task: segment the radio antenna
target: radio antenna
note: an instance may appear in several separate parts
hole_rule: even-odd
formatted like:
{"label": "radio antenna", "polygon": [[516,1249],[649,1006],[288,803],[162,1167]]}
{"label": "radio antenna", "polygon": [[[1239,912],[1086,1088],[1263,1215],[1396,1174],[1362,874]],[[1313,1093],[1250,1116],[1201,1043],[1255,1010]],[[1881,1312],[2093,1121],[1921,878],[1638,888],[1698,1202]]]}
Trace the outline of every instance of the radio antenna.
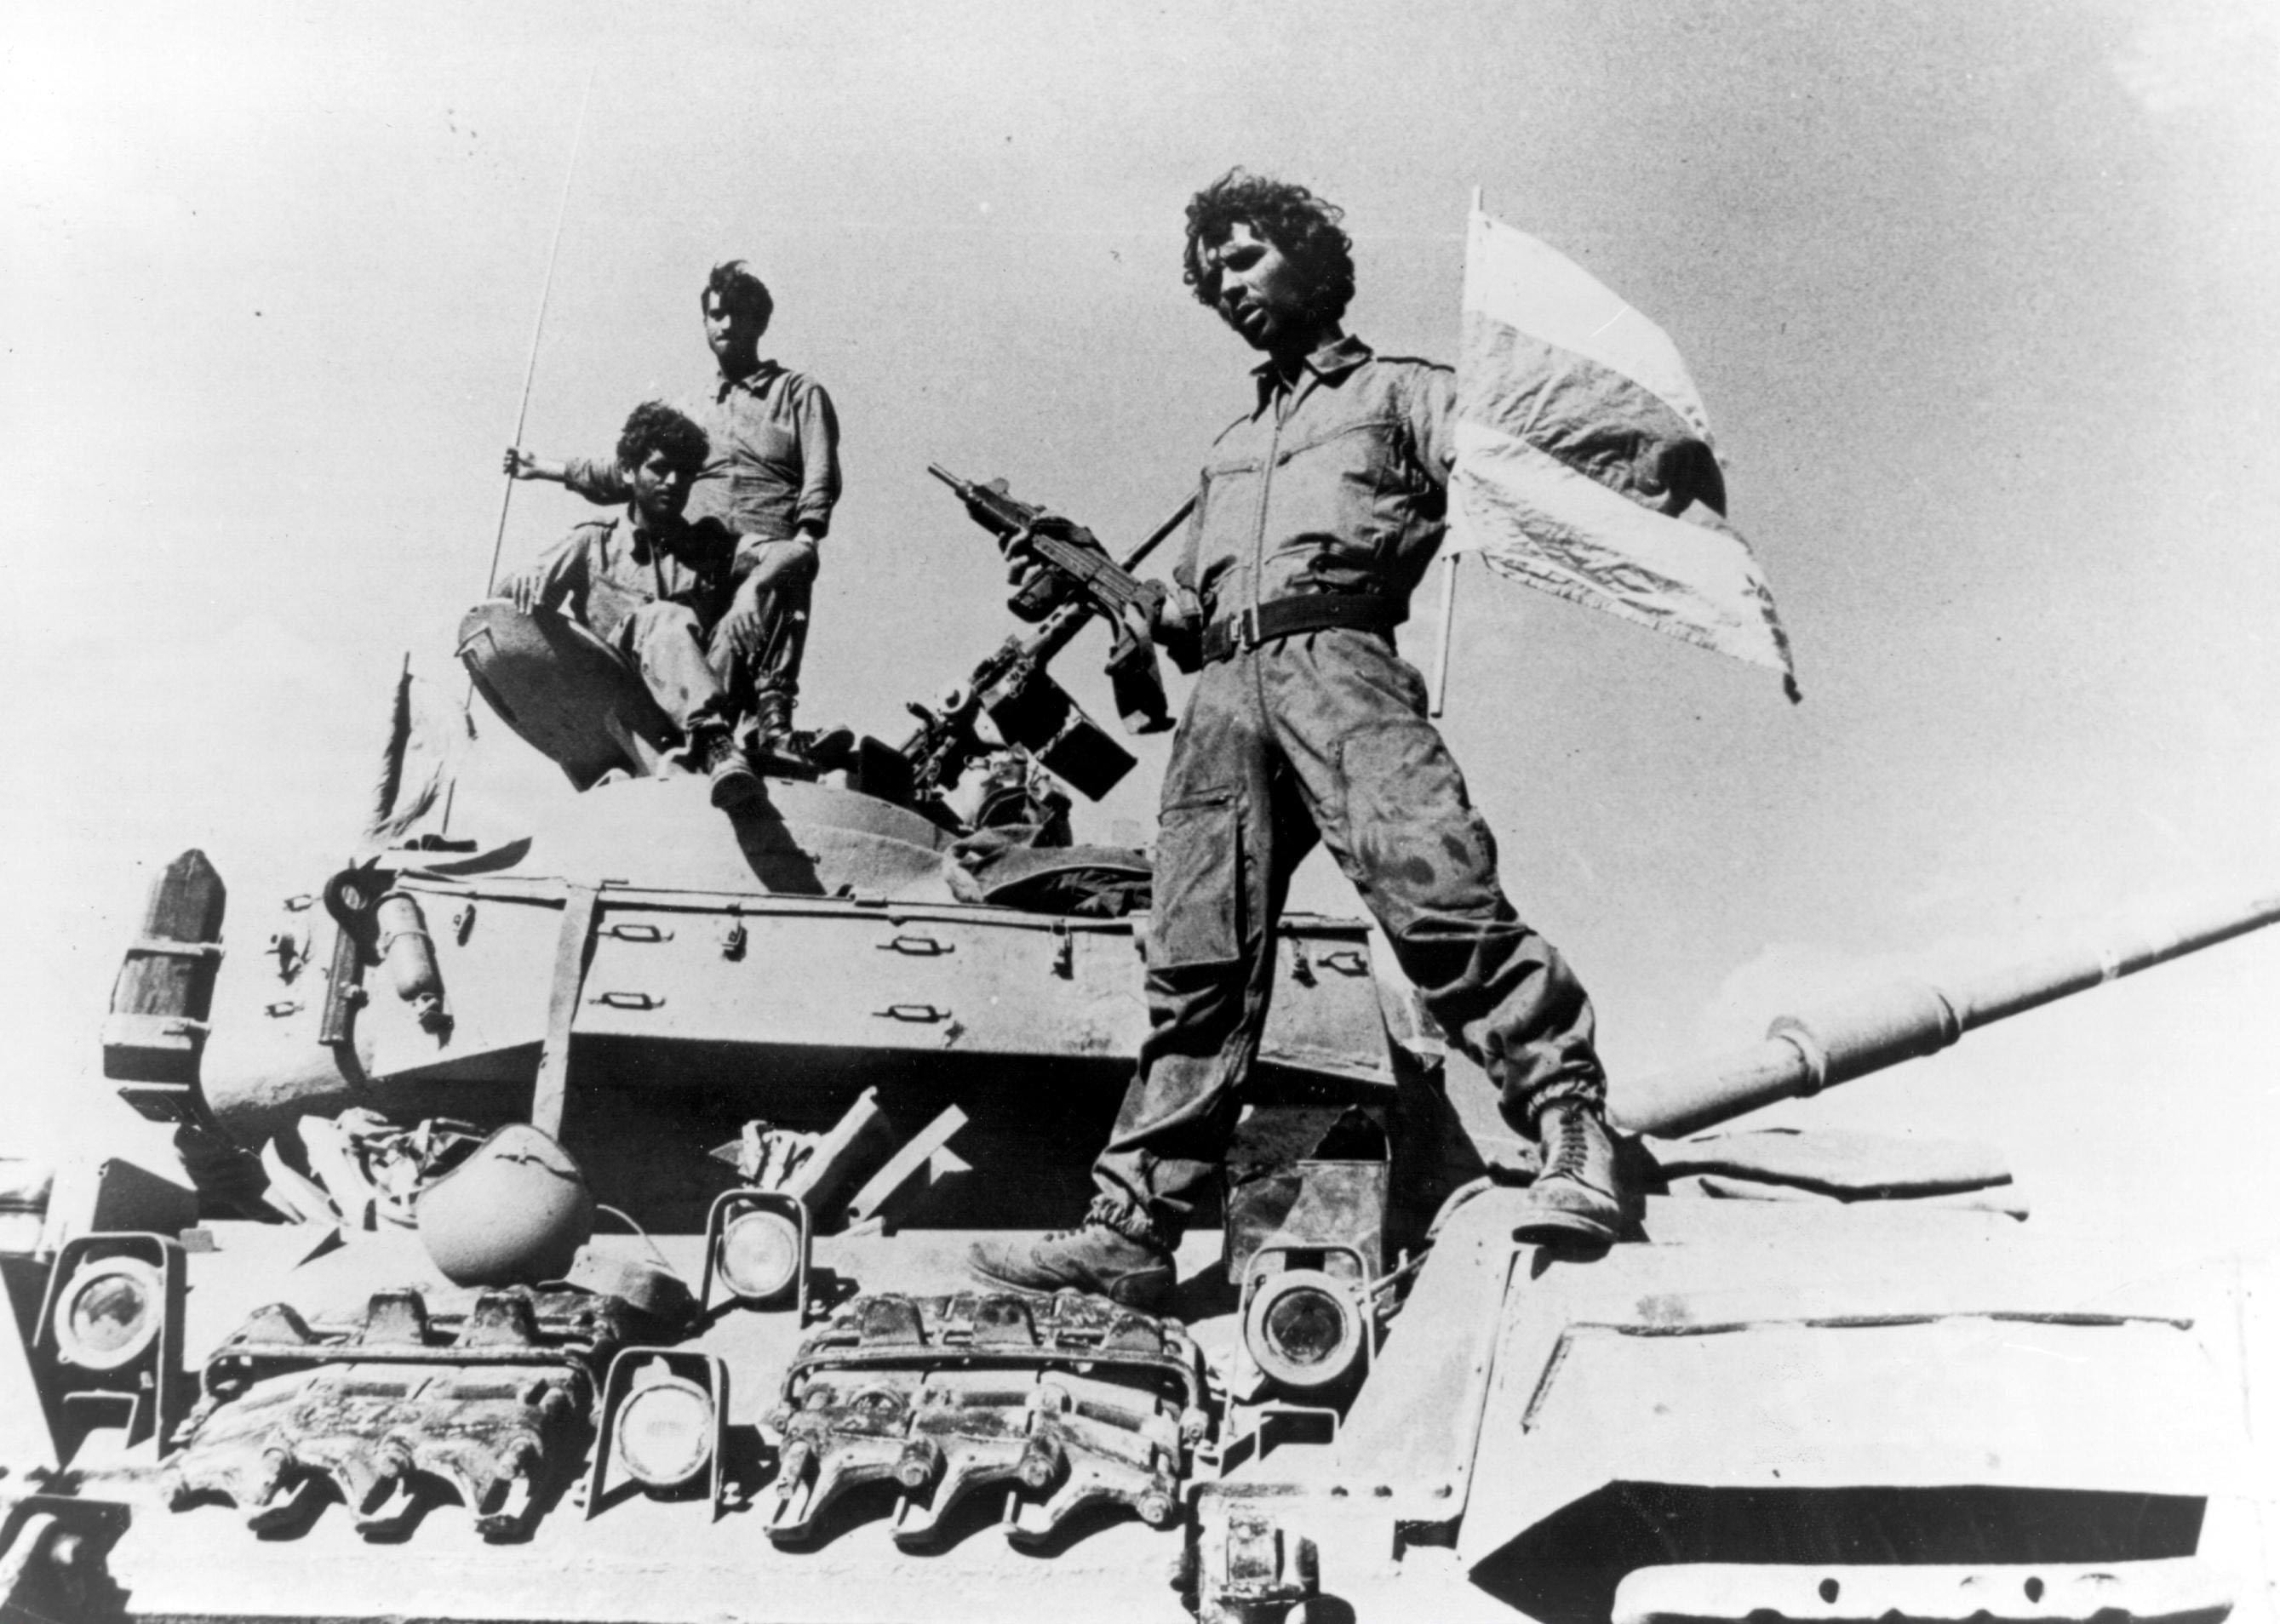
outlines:
{"label": "radio antenna", "polygon": [[[519,448],[521,444],[547,311],[574,176],[598,65],[598,58],[589,65],[565,175],[530,344],[511,445]],[[507,474],[493,546],[486,574],[482,597],[489,598],[496,583],[512,494],[518,481]],[[457,774],[453,774],[446,789],[438,829],[438,837],[448,837],[456,796]],[[462,699],[462,710],[471,708],[474,684],[472,672],[468,674]]]}
{"label": "radio antenna", "polygon": [[[519,448],[521,444],[543,333],[577,162],[599,60],[592,64],[582,101],[570,155],[566,169],[554,230],[539,301],[511,445]],[[495,584],[512,494],[518,481],[507,474],[498,521],[483,594],[487,598]]]}

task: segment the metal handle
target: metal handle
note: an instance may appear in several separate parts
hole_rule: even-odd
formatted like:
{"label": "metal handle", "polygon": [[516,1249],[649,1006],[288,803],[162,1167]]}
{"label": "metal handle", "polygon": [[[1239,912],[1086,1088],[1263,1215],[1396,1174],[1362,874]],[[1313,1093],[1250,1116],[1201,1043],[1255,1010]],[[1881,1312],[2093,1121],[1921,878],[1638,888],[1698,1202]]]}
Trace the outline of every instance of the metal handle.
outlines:
{"label": "metal handle", "polygon": [[875,1017],[913,1023],[928,1024],[948,1020],[951,1012],[927,1004],[906,1004],[899,1003],[871,1012]]}
{"label": "metal handle", "polygon": [[945,955],[954,951],[955,943],[946,943],[922,933],[898,934],[887,942],[875,944],[879,951],[887,951],[916,957],[934,957]]}
{"label": "metal handle", "polygon": [[597,995],[591,1002],[615,1009],[645,1011],[662,1007],[666,1001],[663,996],[637,991],[624,991],[610,990]]}
{"label": "metal handle", "polygon": [[672,938],[672,932],[653,924],[637,921],[615,923],[607,927],[604,934],[620,940],[634,942],[656,943]]}
{"label": "metal handle", "polygon": [[1359,950],[1346,949],[1323,955],[1319,961],[1323,966],[1351,976],[1358,976],[1367,973],[1367,960],[1366,955]]}

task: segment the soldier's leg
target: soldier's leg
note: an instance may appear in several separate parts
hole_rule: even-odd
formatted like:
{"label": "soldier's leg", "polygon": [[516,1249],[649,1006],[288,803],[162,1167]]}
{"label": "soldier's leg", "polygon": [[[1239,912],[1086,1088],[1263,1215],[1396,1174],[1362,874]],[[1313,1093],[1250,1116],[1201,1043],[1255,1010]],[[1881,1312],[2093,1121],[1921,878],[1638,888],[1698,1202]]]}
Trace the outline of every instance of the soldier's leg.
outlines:
{"label": "soldier's leg", "polygon": [[621,654],[633,663],[660,707],[692,738],[711,728],[727,727],[734,715],[730,701],[710,661],[706,638],[694,612],[682,604],[657,600],[629,612],[619,624],[614,640]]}
{"label": "soldier's leg", "polygon": [[616,629],[615,642],[620,652],[635,665],[657,703],[681,727],[686,738],[685,765],[712,777],[713,803],[725,807],[754,799],[763,789],[730,737],[735,711],[711,664],[705,637],[695,612],[683,605],[660,601],[643,604],[627,615]]}
{"label": "soldier's leg", "polygon": [[[1499,884],[1493,835],[1470,802],[1460,772],[1427,713],[1423,681],[1382,636],[1340,629],[1284,641],[1266,667],[1278,745],[1305,787],[1324,840],[1383,928],[1398,960],[1438,1023],[1489,1074],[1506,1120],[1544,1143],[1547,1173],[1575,1180],[1577,1221],[1552,1226],[1591,1239],[1611,1236],[1620,1214],[1612,1165],[1599,1119],[1606,1092],[1590,1000],[1559,951],[1520,920]],[[1556,1206],[1570,1186],[1546,1179],[1545,1201]]]}
{"label": "soldier's leg", "polygon": [[1291,874],[1316,839],[1289,772],[1246,725],[1239,739],[1167,767],[1157,851],[1146,978],[1151,1028],[1109,1143],[1095,1164],[1095,1181],[1105,1206],[1144,1216],[1149,1227],[1175,1245],[1204,1191],[1219,1174],[1240,1106],[1240,1089],[1254,1063],[1273,987],[1277,927]]}
{"label": "soldier's leg", "polygon": [[[738,714],[748,719],[754,753],[790,751],[791,717],[796,704],[812,601],[812,578],[780,578],[768,590],[754,595],[749,613],[733,610],[715,627],[708,651],[712,668]],[[786,753],[782,765],[796,769],[806,765]]]}
{"label": "soldier's leg", "polygon": [[1238,1106],[1237,1089],[1255,1055],[1272,986],[1274,925],[1292,866],[1312,841],[1312,826],[1278,827],[1277,812],[1297,809],[1295,789],[1275,789],[1276,768],[1260,735],[1255,693],[1239,660],[1206,669],[1176,736],[1164,785],[1147,954],[1151,1028],[1109,1143],[1095,1164],[1096,1197],[1080,1231],[1028,1244],[978,1246],[969,1258],[974,1273],[990,1282],[1043,1291],[1067,1286],[1101,1292],[1134,1306],[1156,1307],[1172,1286],[1170,1255],[1225,1152]]}

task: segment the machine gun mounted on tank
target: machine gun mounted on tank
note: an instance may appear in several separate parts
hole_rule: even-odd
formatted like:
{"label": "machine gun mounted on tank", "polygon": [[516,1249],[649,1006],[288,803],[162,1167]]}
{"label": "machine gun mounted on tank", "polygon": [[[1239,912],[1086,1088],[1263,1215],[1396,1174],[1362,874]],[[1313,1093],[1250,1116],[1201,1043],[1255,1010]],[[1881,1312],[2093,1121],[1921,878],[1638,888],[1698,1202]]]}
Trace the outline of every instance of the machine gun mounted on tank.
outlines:
{"label": "machine gun mounted on tank", "polygon": [[975,521],[991,533],[1008,558],[1041,565],[1016,591],[1008,606],[1036,629],[1012,635],[934,707],[909,704],[920,726],[897,749],[911,766],[913,789],[921,798],[953,789],[972,761],[992,748],[975,726],[985,715],[1004,742],[1028,751],[1090,798],[1100,799],[1132,768],[1134,758],[1079,707],[1047,671],[1051,661],[1095,615],[1107,621],[1116,636],[1106,666],[1125,727],[1134,733],[1161,731],[1171,722],[1152,643],[1132,630],[1126,612],[1136,609],[1143,621],[1152,620],[1166,590],[1159,583],[1138,581],[1130,573],[1189,516],[1190,498],[1120,562],[1088,530],[1044,508],[1011,496],[1003,480],[979,485],[931,464],[928,471],[957,493]]}

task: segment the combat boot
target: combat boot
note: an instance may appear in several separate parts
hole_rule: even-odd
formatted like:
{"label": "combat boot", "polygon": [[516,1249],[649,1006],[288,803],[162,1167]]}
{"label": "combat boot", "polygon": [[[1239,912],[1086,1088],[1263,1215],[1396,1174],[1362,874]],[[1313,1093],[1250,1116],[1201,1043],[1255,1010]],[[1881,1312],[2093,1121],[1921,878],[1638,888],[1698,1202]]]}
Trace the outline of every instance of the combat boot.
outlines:
{"label": "combat boot", "polygon": [[765,797],[766,789],[743,752],[728,732],[723,729],[705,732],[691,741],[689,755],[695,766],[711,779],[710,799],[716,808],[727,810],[751,804]]}
{"label": "combat boot", "polygon": [[1081,1228],[1028,1241],[977,1243],[967,1251],[967,1271],[977,1280],[997,1288],[1041,1294],[1073,1289],[1103,1296],[1120,1305],[1150,1312],[1159,1312],[1168,1301],[1175,1277],[1170,1251],[1152,1242],[1133,1237],[1099,1217],[1098,1202]]}
{"label": "combat boot", "polygon": [[791,703],[784,695],[769,693],[759,696],[755,701],[750,751],[751,764],[767,775],[813,780],[818,776],[818,768],[790,725]]}
{"label": "combat boot", "polygon": [[1537,1115],[1537,1131],[1543,1167],[1529,1190],[1529,1211],[1514,1229],[1515,1240],[1543,1244],[1606,1245],[1616,1241],[1624,1225],[1624,1207],[1614,1149],[1599,1106],[1581,1101],[1563,1100],[1546,1104]]}

